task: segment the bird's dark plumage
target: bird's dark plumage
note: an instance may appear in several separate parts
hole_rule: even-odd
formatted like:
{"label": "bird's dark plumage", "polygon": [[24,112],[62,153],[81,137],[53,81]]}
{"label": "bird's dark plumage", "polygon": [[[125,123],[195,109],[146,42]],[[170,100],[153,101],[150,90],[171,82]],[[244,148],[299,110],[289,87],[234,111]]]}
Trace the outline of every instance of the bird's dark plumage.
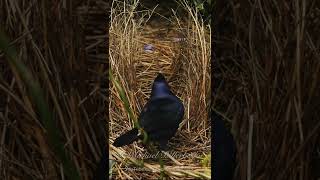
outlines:
{"label": "bird's dark plumage", "polygon": [[[141,127],[146,131],[148,135],[148,139],[159,144],[160,149],[166,149],[169,138],[170,139],[174,136],[182,120],[184,113],[184,107],[180,99],[171,92],[169,86],[164,77],[160,72],[155,79],[152,86],[151,96],[140,114],[138,121]],[[138,136],[138,129],[135,128],[118,137],[114,142],[113,145],[117,146],[117,147],[130,144],[139,139],[142,139],[142,136]]]}
{"label": "bird's dark plumage", "polygon": [[119,137],[114,141],[113,145],[117,147],[120,147],[127,144],[130,144],[139,139],[138,134],[138,129],[136,128],[131,129],[133,130],[128,131]]}
{"label": "bird's dark plumage", "polygon": [[212,112],[213,126],[213,179],[216,180],[232,180],[236,163],[235,162],[236,152],[236,148],[234,140],[231,134],[226,128],[223,121],[221,116],[220,116],[214,112]]}

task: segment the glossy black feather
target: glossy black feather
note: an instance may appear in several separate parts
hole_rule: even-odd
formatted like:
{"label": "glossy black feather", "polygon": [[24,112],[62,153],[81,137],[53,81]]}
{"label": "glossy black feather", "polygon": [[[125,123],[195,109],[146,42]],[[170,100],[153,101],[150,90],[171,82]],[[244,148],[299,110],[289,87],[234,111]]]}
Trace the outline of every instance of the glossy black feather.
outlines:
{"label": "glossy black feather", "polygon": [[[139,116],[138,121],[141,127],[147,132],[149,140],[159,143],[161,149],[165,149],[168,141],[170,139],[174,136],[182,120],[184,113],[184,107],[180,99],[171,92],[168,84],[162,74],[158,74],[158,75],[155,79],[152,87],[151,96]],[[114,141],[114,145],[118,147],[121,146],[130,144],[135,141],[142,138],[137,135],[132,136],[128,136],[128,132],[119,137]]]}
{"label": "glossy black feather", "polygon": [[138,140],[138,129],[136,128],[131,129],[133,130],[128,131],[116,139],[113,144],[114,146],[119,147],[129,144],[133,143],[134,141]]}

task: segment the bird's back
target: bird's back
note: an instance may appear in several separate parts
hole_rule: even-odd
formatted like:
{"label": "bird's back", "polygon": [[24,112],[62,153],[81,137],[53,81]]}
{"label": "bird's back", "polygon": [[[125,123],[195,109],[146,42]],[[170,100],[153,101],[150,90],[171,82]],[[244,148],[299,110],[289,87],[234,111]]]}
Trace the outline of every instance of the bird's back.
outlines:
{"label": "bird's back", "polygon": [[151,98],[145,106],[142,111],[139,118],[139,123],[146,131],[150,136],[151,140],[154,140],[166,138],[168,139],[172,137],[175,133],[178,128],[183,116],[184,112],[184,108],[182,103],[177,97],[173,96],[167,96],[164,97]]}

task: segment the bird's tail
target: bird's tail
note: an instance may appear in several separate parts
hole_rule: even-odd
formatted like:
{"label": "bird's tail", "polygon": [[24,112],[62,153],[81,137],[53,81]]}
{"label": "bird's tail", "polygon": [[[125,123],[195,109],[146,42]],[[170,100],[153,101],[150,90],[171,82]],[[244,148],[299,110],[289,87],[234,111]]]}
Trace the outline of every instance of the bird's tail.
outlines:
{"label": "bird's tail", "polygon": [[130,144],[139,139],[138,133],[138,129],[137,128],[133,128],[133,129],[125,133],[116,139],[115,140],[113,144],[114,146],[119,147]]}

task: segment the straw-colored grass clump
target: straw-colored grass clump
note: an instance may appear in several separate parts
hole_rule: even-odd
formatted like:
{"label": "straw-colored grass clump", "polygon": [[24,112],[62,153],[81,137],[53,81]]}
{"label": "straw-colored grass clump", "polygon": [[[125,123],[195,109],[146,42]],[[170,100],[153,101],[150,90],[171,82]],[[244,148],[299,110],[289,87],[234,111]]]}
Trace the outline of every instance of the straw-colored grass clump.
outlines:
{"label": "straw-colored grass clump", "polygon": [[[164,30],[148,26],[148,19],[154,15],[152,10],[136,10],[140,2],[128,3],[130,1],[114,1],[111,8],[110,39],[109,54],[111,69],[115,80],[119,82],[127,97],[134,116],[138,117],[141,110],[149,97],[152,83],[158,72],[163,72],[173,92],[183,101],[185,108],[185,115],[176,136],[171,140],[169,145],[171,150],[164,158],[164,173],[173,178],[190,178],[201,177],[210,178],[210,170],[209,165],[205,165],[200,161],[210,153],[211,137],[209,116],[210,104],[210,64],[211,50],[210,27],[206,26],[197,16],[197,12],[189,7],[187,3],[181,2],[182,7],[186,10],[187,18],[182,18],[176,15],[165,21],[170,21],[171,27],[166,28],[166,34],[161,37],[157,36]],[[141,156],[148,153],[139,142],[125,147],[117,148],[111,145],[116,137],[133,127],[133,123],[130,119],[117,90],[112,82],[110,82],[109,127],[110,156],[117,162],[112,170],[116,177],[121,179],[154,178],[159,177],[161,169],[159,163],[156,159],[144,159],[143,172],[126,168],[128,166],[136,167],[140,164]],[[144,52],[144,44],[151,44],[155,47],[153,52]],[[176,156],[183,153],[184,155]]]}

